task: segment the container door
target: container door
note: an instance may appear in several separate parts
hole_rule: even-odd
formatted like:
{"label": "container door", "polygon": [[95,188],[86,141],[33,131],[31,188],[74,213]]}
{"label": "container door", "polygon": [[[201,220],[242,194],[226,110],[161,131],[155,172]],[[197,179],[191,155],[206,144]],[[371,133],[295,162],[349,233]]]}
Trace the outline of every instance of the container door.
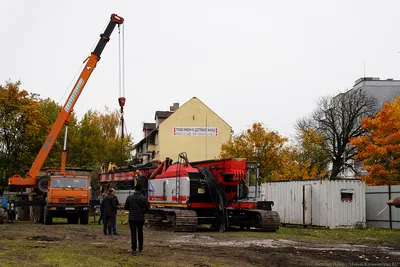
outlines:
{"label": "container door", "polygon": [[306,185],[303,185],[303,224],[306,225],[311,225],[312,223],[312,185],[310,184]]}

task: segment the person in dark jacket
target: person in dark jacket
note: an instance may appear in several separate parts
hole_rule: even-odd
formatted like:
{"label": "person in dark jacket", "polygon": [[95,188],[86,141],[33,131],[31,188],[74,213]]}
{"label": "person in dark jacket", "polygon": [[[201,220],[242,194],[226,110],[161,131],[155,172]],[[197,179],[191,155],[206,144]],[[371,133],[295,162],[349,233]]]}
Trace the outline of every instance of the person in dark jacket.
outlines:
{"label": "person in dark jacket", "polygon": [[10,221],[14,221],[15,219],[16,210],[14,200],[10,200],[7,205],[8,220]]}
{"label": "person in dark jacket", "polygon": [[[112,227],[113,235],[119,235],[119,231],[118,233],[116,229],[116,223],[117,211],[116,209],[116,213],[114,217],[113,218]],[[113,192],[113,196],[115,200],[115,201],[117,204],[117,210],[120,203],[117,196],[115,194],[115,189],[112,189],[114,193]]]}
{"label": "person in dark jacket", "polygon": [[143,196],[141,192],[142,187],[140,183],[137,183],[134,188],[134,193],[128,196],[125,203],[124,209],[129,211],[129,223],[131,234],[131,243],[132,255],[136,257],[137,253],[136,250],[139,242],[139,252],[143,251],[143,229],[145,218],[144,214],[149,211],[150,205],[146,197]]}
{"label": "person in dark jacket", "polygon": [[117,203],[115,198],[114,197],[114,191],[115,190],[111,189],[107,192],[109,193],[104,197],[103,201],[104,207],[104,226],[103,231],[105,235],[109,234],[110,236],[113,232],[112,231],[112,225],[117,212]]}
{"label": "person in dark jacket", "polygon": [[105,220],[104,217],[104,205],[103,201],[105,196],[106,196],[106,193],[104,193],[101,195],[100,204],[100,217],[98,221],[99,226],[101,223],[102,221],[103,223],[103,225]]}
{"label": "person in dark jacket", "polygon": [[142,172],[139,171],[137,174],[137,178],[135,182],[138,183],[140,183],[142,186],[141,192],[143,196],[148,197],[148,186],[145,185],[148,185],[148,178],[144,176],[143,176]]}

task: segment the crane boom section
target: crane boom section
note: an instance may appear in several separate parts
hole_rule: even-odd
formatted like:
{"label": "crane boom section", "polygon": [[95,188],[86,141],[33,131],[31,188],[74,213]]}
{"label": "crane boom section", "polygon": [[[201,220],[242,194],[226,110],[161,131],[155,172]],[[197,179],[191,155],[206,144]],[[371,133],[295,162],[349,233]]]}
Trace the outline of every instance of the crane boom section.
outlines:
{"label": "crane boom section", "polygon": [[27,179],[20,176],[16,175],[9,179],[9,185],[29,187],[32,187],[36,185],[36,178],[39,174],[42,167],[56,140],[64,124],[68,121],[69,117],[73,110],[75,104],[97,64],[100,59],[101,54],[107,43],[110,39],[110,36],[116,25],[119,25],[123,23],[124,19],[115,14],[112,14],[109,22],[103,34],[100,35],[100,39],[94,50],[88,58],[84,67],[71,92],[52,127],[50,132],[47,137],[36,158],[27,174]]}

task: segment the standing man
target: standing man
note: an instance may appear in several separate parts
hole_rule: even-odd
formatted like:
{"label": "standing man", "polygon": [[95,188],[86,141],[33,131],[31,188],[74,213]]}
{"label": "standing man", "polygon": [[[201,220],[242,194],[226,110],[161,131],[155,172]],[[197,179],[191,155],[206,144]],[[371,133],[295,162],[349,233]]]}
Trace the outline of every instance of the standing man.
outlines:
{"label": "standing man", "polygon": [[3,198],[0,194],[0,208],[2,208],[6,213],[8,201],[4,196]]}
{"label": "standing man", "polygon": [[113,190],[113,197],[115,201],[117,204],[117,208],[115,212],[115,215],[113,219],[112,226],[113,235],[119,235],[119,234],[116,229],[116,220],[118,207],[120,204],[118,198],[115,194],[115,189],[111,189]]}
{"label": "standing man", "polygon": [[142,189],[141,190],[142,195],[146,197],[148,197],[148,178],[144,176],[143,175],[141,171],[139,171],[139,173],[137,175],[137,179],[136,183],[142,184],[141,185]]}
{"label": "standing man", "polygon": [[8,220],[10,221],[14,221],[15,220],[15,216],[16,210],[14,200],[10,200],[7,205]]}
{"label": "standing man", "polygon": [[131,243],[132,255],[135,256],[137,255],[137,240],[139,244],[139,252],[143,251],[143,229],[145,218],[144,214],[149,211],[150,205],[146,197],[143,196],[141,192],[141,184],[137,183],[134,188],[134,193],[128,196],[125,203],[124,209],[129,211],[129,223],[131,234]]}
{"label": "standing man", "polygon": [[106,193],[104,193],[101,195],[100,202],[100,217],[98,221],[99,226],[101,223],[102,221],[104,225],[105,220],[104,215],[104,198],[106,195]]}
{"label": "standing man", "polygon": [[117,210],[117,205],[116,200],[114,197],[114,191],[115,190],[111,189],[107,192],[109,193],[104,197],[103,201],[104,205],[104,213],[105,211],[104,218],[104,224],[103,231],[105,235],[111,235],[112,233],[112,226]]}
{"label": "standing man", "polygon": [[0,195],[0,224],[3,224],[7,219],[6,206],[7,208],[7,200]]}

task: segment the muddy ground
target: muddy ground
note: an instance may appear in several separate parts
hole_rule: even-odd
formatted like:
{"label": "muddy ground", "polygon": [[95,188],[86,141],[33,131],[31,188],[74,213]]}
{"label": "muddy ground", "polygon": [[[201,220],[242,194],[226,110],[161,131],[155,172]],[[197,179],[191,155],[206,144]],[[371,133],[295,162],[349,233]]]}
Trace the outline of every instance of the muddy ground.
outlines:
{"label": "muddy ground", "polygon": [[[130,256],[130,234],[128,225],[118,224],[119,236],[103,236],[102,227],[93,222],[86,226],[78,225],[70,225],[60,222],[50,226],[28,222],[17,222],[0,225],[0,266],[177,266],[400,266],[400,240],[387,242],[350,242],[344,243],[339,240],[330,241],[322,237],[313,238],[313,231],[301,228],[284,235],[267,233],[231,231],[222,233],[203,229],[195,233],[176,233],[164,230],[158,231],[146,228],[144,233],[145,243],[144,251],[136,257]],[[394,239],[400,236],[395,234]]]}

